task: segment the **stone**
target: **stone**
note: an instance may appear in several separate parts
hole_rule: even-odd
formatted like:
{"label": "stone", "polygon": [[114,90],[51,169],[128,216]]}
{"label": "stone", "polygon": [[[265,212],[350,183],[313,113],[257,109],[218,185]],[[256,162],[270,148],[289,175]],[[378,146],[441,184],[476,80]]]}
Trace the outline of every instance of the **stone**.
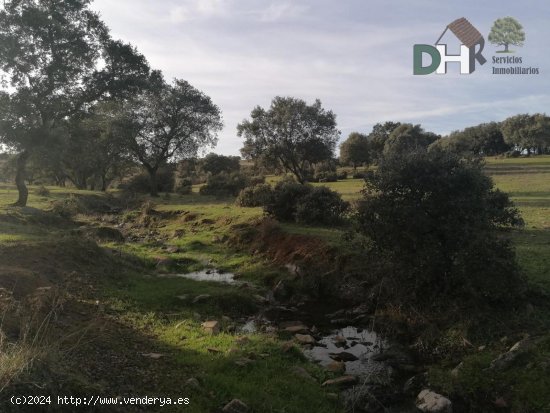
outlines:
{"label": "stone", "polygon": [[427,373],[421,373],[416,375],[409,378],[405,383],[403,387],[403,393],[409,396],[413,397],[419,393],[427,384]]}
{"label": "stone", "polygon": [[171,253],[176,253],[180,252],[180,248],[176,246],[169,246],[166,248],[166,252]]}
{"label": "stone", "polygon": [[205,301],[211,297],[211,295],[207,294],[202,294],[197,296],[193,299],[192,303],[195,304]]}
{"label": "stone", "polygon": [[240,367],[243,367],[253,363],[254,361],[249,358],[245,357],[235,360],[234,364],[235,364]]}
{"label": "stone", "polygon": [[164,267],[170,267],[175,265],[176,264],[174,260],[170,258],[162,257],[158,257],[160,258],[157,258],[156,266],[157,268]]}
{"label": "stone", "polygon": [[143,353],[142,356],[147,357],[153,359],[159,359],[164,356],[163,355],[159,353]]}
{"label": "stone", "polygon": [[447,398],[428,389],[423,389],[418,395],[416,401],[416,405],[419,410],[425,413],[452,413],[452,402]]}
{"label": "stone", "polygon": [[201,325],[204,331],[209,334],[214,335],[218,334],[220,330],[219,323],[218,321],[214,320],[210,320],[202,323]]}
{"label": "stone", "polygon": [[455,368],[451,370],[451,376],[456,378],[457,377],[458,377],[463,366],[463,362],[460,362]]}
{"label": "stone", "polygon": [[531,348],[534,343],[533,339],[528,337],[515,343],[507,352],[500,355],[495,359],[491,363],[489,369],[493,369],[500,370],[505,369],[511,366],[517,358],[520,355],[524,353]]}
{"label": "stone", "polygon": [[292,334],[297,334],[295,333],[304,334],[308,334],[309,332],[308,328],[304,325],[293,325],[295,326],[290,326],[285,328],[284,331],[288,332]]}
{"label": "stone", "polygon": [[333,361],[327,365],[326,368],[328,370],[332,372],[338,373],[342,373],[345,372],[345,363],[340,361]]}
{"label": "stone", "polygon": [[221,354],[222,352],[221,350],[214,348],[211,347],[207,348],[207,351],[212,354]]}
{"label": "stone", "polygon": [[235,339],[235,343],[240,346],[243,346],[249,343],[250,341],[250,340],[247,336],[243,336]]}
{"label": "stone", "polygon": [[295,339],[301,344],[305,345],[309,344],[312,345],[316,343],[316,342],[315,338],[310,335],[296,334],[294,335]]}
{"label": "stone", "polygon": [[185,230],[181,229],[177,229],[173,231],[172,235],[174,238],[178,238],[183,236],[185,234]]}
{"label": "stone", "polygon": [[306,380],[315,382],[315,379],[302,367],[298,366],[294,366],[291,370],[292,370],[293,374],[302,378],[306,379]]}
{"label": "stone", "polygon": [[294,349],[294,344],[295,344],[291,339],[290,341],[284,342],[281,347],[282,351],[285,353],[287,353],[292,350],[293,347]]}
{"label": "stone", "polygon": [[354,361],[358,360],[358,357],[351,353],[343,351],[344,352],[336,353],[330,353],[329,355],[333,360],[345,362]]}
{"label": "stone", "polygon": [[324,387],[329,386],[351,386],[358,383],[358,378],[355,376],[345,375],[347,376],[342,376],[337,378],[328,380],[322,383],[323,388]]}
{"label": "stone", "polygon": [[233,399],[232,401],[227,404],[223,407],[222,412],[227,413],[245,413],[249,412],[249,408],[248,407],[245,403],[238,399]]}
{"label": "stone", "polygon": [[498,408],[506,408],[508,407],[508,403],[506,401],[503,397],[499,397],[492,403]]}
{"label": "stone", "polygon": [[186,386],[192,388],[196,389],[200,388],[200,384],[198,380],[196,378],[192,377],[193,378],[189,378],[185,383]]}
{"label": "stone", "polygon": [[267,298],[258,294],[254,294],[253,297],[257,302],[264,304],[268,303],[270,301]]}

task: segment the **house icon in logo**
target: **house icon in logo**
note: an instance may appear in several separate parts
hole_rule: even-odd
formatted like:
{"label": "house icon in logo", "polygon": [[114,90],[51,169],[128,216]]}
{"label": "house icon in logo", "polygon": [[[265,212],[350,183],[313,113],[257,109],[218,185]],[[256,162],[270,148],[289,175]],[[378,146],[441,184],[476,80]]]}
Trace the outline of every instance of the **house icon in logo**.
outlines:
{"label": "house icon in logo", "polygon": [[[475,71],[476,60],[481,65],[486,64],[486,59],[481,55],[486,41],[482,35],[466,18],[462,17],[449,24],[435,43],[435,47],[430,45],[420,44],[414,45],[413,52],[413,71],[415,75],[425,75],[433,73],[434,71],[438,74],[447,74],[447,62],[460,62],[460,74],[470,74]],[[451,55],[447,53],[447,45],[439,43],[447,31],[450,30],[458,39],[461,43],[459,55]],[[431,63],[427,66],[423,66],[423,54],[428,54],[431,58]]]}

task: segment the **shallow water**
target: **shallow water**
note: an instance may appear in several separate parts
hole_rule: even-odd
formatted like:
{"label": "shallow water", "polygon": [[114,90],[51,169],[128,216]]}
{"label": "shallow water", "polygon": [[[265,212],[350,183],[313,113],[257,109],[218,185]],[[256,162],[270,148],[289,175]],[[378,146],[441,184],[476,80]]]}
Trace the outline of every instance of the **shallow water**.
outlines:
{"label": "shallow water", "polygon": [[238,283],[238,281],[234,279],[235,274],[227,272],[219,272],[218,270],[210,269],[206,269],[204,270],[182,274],[172,274],[166,275],[172,277],[178,277],[200,281],[205,281],[218,282],[232,284]]}
{"label": "shallow water", "polygon": [[[341,329],[334,330],[329,334],[324,336],[313,348],[304,351],[307,357],[323,366],[327,366],[334,361],[329,355],[345,352],[352,354],[358,358],[358,360],[345,362],[345,373],[364,377],[366,376],[375,375],[387,372],[388,368],[384,363],[372,360],[372,356],[381,352],[388,345],[385,341],[373,331],[359,329],[355,327],[349,326]],[[338,346],[338,337],[344,338]]]}

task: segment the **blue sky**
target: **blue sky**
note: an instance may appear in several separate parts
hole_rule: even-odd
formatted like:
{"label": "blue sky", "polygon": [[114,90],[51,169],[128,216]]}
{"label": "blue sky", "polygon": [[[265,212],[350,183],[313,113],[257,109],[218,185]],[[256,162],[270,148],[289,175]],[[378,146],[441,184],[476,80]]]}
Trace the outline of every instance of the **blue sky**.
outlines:
{"label": "blue sky", "polygon": [[[351,131],[369,132],[374,123],[390,120],[423,124],[426,129],[442,134],[486,121],[501,120],[513,114],[529,112],[550,112],[550,56],[547,52],[550,35],[550,2],[538,0],[453,1],[419,0],[298,0],[95,0],[93,8],[99,11],[115,37],[131,42],[148,58],[152,66],[162,70],[168,78],[183,78],[212,97],[222,110],[225,124],[215,152],[238,155],[242,142],[236,135],[236,125],[249,115],[255,105],[268,106],[274,96],[295,96],[310,102],[317,98],[337,115],[338,126],[344,139]],[[415,43],[433,44],[447,24],[460,17],[465,17],[487,38],[494,19],[511,15],[524,26],[526,40],[523,48],[512,47],[523,60],[523,66],[539,67],[540,75],[491,75],[491,59],[498,47],[487,42],[483,54],[489,61],[470,75],[459,75],[457,64],[449,66],[449,74],[443,75],[413,76],[412,71],[412,48]],[[451,46],[453,38],[446,35],[444,39]]]}

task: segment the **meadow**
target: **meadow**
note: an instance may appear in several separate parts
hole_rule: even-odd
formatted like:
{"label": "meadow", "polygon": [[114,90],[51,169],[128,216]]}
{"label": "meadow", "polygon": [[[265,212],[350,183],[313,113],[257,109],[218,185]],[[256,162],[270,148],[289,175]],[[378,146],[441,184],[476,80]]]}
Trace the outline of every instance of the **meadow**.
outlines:
{"label": "meadow", "polygon": [[[71,219],[55,218],[43,212],[51,209],[55,202],[86,196],[102,199],[108,196],[97,192],[50,187],[47,195],[37,195],[37,187],[30,187],[29,208],[18,209],[8,206],[17,196],[12,185],[1,185],[0,190],[0,286],[17,292],[21,302],[38,287],[55,288],[60,285],[68,288],[62,299],[66,304],[56,320],[50,323],[48,333],[35,332],[32,340],[23,337],[19,344],[27,349],[25,353],[4,351],[2,364],[5,377],[10,377],[0,399],[15,388],[32,389],[17,383],[36,382],[51,392],[60,391],[56,384],[61,376],[74,393],[85,393],[92,390],[100,393],[133,392],[137,395],[150,393],[190,397],[192,403],[184,408],[172,406],[158,411],[205,412],[220,408],[234,398],[242,399],[254,412],[342,412],[335,390],[317,384],[336,375],[306,361],[296,346],[286,344],[292,336],[269,331],[243,332],[238,327],[256,314],[263,304],[261,299],[277,281],[289,275],[287,269],[260,254],[252,254],[231,244],[232,227],[262,219],[261,208],[241,208],[234,205],[234,201],[199,195],[197,186],[192,194],[183,196],[171,194],[153,200],[154,210],[136,206],[122,212],[77,212]],[[518,259],[531,285],[550,295],[550,155],[528,158],[486,159],[486,169],[500,189],[510,194],[525,220],[525,228],[509,234],[517,250]],[[474,367],[486,364],[505,345],[503,341],[469,357],[464,361],[472,373],[457,381],[450,378],[448,366],[436,366],[430,374],[450,393],[467,381],[478,380],[479,388],[489,391],[495,383],[486,383]],[[204,268],[215,268],[236,274],[245,285],[225,285],[157,275],[195,271]],[[521,375],[517,397],[525,404],[531,396],[534,406],[547,406],[549,395],[534,393],[526,381],[537,380],[537,388],[550,383],[539,370]],[[330,244],[339,245],[343,229],[284,224],[283,231],[319,238]],[[359,199],[363,182],[359,178],[324,184],[341,193],[347,201]],[[124,242],[93,234],[94,242],[83,236],[91,228],[119,228],[132,236]],[[211,319],[221,320],[222,334],[205,335],[200,322]],[[543,320],[550,318],[544,310],[535,308],[533,318]],[[519,372],[514,370],[501,378],[504,383]],[[547,356],[544,348],[533,356],[538,360]]]}

